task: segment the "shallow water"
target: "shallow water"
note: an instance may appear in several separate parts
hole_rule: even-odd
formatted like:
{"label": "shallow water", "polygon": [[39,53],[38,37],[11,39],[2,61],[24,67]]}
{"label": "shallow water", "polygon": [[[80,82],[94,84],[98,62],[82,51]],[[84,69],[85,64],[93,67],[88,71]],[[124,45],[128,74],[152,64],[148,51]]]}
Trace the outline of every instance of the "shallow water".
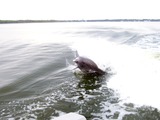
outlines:
{"label": "shallow water", "polygon": [[[128,120],[151,120],[160,119],[160,115],[159,111],[160,107],[159,101],[160,101],[159,93],[160,63],[160,22],[113,22],[79,23],[74,23],[47,23],[13,24],[4,24],[0,25],[0,64],[1,68],[0,73],[0,119],[37,119],[41,120],[46,119],[50,119],[69,112],[76,112],[85,116],[89,120],[105,120],[109,119]],[[88,57],[95,61],[100,68],[107,71],[107,75],[97,78],[90,76],[84,76],[74,71],[75,66],[72,60],[75,58],[75,51],[77,51],[80,55]]]}

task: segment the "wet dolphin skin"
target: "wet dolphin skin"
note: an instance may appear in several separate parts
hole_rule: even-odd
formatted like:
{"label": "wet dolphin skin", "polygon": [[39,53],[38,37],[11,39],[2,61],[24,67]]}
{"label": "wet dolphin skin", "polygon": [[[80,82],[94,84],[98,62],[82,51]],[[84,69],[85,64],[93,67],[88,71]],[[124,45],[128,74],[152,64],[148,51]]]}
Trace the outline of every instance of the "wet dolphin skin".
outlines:
{"label": "wet dolphin skin", "polygon": [[77,56],[77,58],[73,60],[77,65],[77,69],[78,67],[83,73],[88,74],[103,75],[105,74],[105,71],[104,71],[99,68],[98,67],[96,63],[90,59],[88,58],[79,56],[78,58]]}

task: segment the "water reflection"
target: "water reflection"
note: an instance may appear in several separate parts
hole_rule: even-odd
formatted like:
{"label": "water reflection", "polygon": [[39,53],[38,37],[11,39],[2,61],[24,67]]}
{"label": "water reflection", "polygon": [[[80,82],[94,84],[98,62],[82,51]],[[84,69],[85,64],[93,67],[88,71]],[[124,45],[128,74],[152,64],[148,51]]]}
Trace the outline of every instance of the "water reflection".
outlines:
{"label": "water reflection", "polygon": [[104,82],[105,85],[106,77],[107,76],[100,76],[86,75],[82,75],[84,74],[79,75],[75,73],[76,78],[78,78],[80,80],[78,84],[78,88],[81,88],[82,90],[82,88],[86,90],[92,90],[97,89],[101,87]]}
{"label": "water reflection", "polygon": [[[115,96],[115,91],[107,87],[107,82],[111,76],[111,74],[109,74],[102,76],[98,76],[80,74],[74,73],[76,77],[79,81],[77,85],[77,89],[79,89],[79,100],[81,100],[80,109],[79,113],[83,115],[87,118],[87,120],[99,119],[101,120],[110,118],[114,119],[118,118],[120,112],[112,110],[112,106],[119,103],[119,97],[117,96]],[[105,112],[104,110],[105,108]],[[103,116],[102,114],[103,112]]]}

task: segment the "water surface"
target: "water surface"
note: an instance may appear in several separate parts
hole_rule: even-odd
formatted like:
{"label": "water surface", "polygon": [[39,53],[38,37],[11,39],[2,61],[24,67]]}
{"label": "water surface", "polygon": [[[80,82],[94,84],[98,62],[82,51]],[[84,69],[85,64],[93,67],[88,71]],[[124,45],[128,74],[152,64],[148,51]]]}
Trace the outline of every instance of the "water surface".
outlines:
{"label": "water surface", "polygon": [[[0,68],[0,119],[37,119],[41,120],[46,119],[50,119],[69,112],[76,112],[85,116],[89,120],[105,120],[109,119],[126,120],[151,120],[160,119],[160,115],[159,111],[160,107],[159,101],[160,101],[159,93],[160,63],[160,22],[100,22],[83,23],[76,22],[74,23],[41,23],[19,24],[4,24],[0,25]],[[76,49],[80,55],[88,57],[95,61],[100,68],[107,71],[107,75],[98,78],[76,74],[74,73],[73,68],[75,67],[72,60],[75,58],[75,53]]]}

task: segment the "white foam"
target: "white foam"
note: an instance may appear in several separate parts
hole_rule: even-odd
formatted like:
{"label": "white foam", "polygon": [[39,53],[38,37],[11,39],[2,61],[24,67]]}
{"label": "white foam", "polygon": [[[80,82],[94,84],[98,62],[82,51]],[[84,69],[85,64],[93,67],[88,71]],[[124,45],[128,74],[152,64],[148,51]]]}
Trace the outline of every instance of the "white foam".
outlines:
{"label": "white foam", "polygon": [[112,69],[116,74],[112,77],[110,79],[108,83],[108,87],[109,87],[116,90],[120,93],[121,98],[126,100],[127,98],[128,102],[132,102],[136,104],[144,105],[148,105],[158,108],[156,107],[160,108],[159,102],[160,100],[159,92],[160,90],[159,83],[160,85],[159,77],[160,79],[160,62],[157,58],[157,60],[153,57],[151,57],[149,52],[140,48],[135,47],[126,45],[119,45],[109,42],[105,40],[99,40],[86,38],[76,42],[73,44],[72,48],[76,49],[80,55],[86,56],[90,58],[96,62],[102,69],[103,66],[107,67],[111,67]]}
{"label": "white foam", "polygon": [[76,113],[70,113],[63,115],[52,120],[85,120],[87,119],[83,116]]}

